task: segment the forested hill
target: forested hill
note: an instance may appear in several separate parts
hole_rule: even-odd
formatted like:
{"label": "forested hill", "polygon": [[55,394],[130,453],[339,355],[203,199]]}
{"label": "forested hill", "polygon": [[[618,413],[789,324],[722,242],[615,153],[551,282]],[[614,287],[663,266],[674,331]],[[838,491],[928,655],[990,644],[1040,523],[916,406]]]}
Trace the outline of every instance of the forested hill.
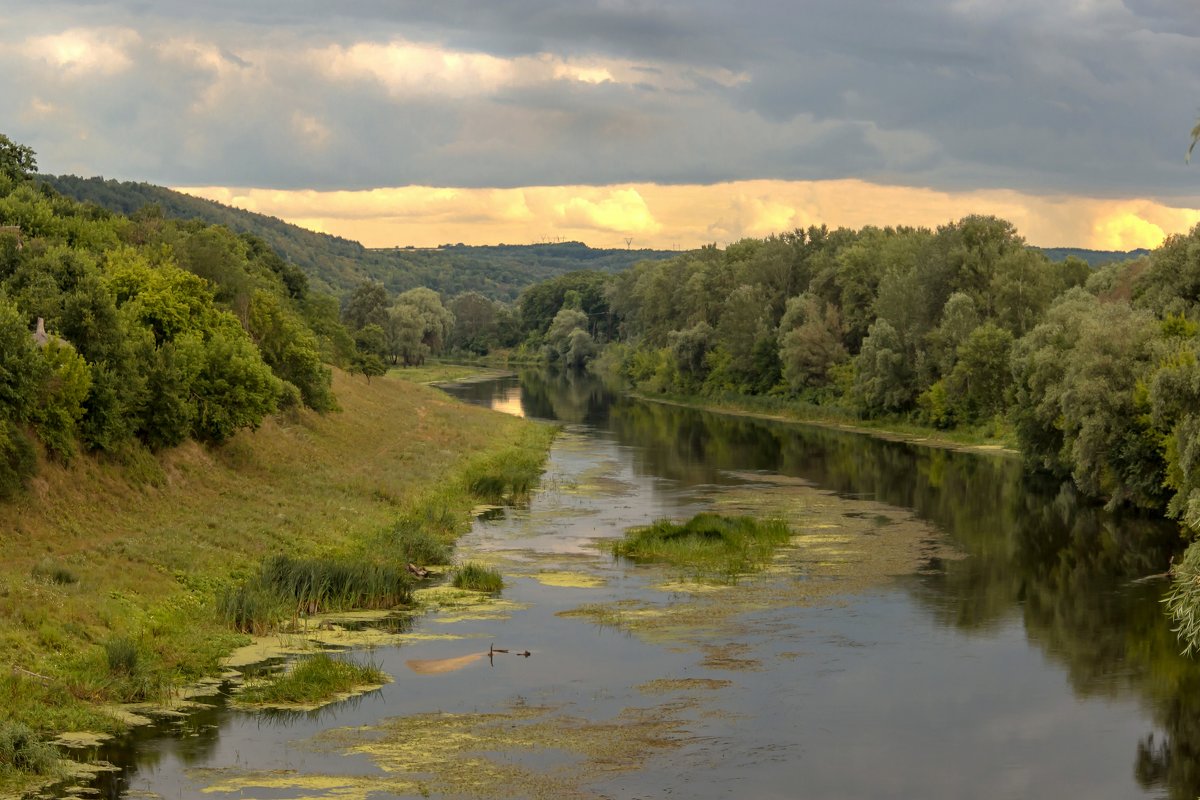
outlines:
{"label": "forested hill", "polygon": [[70,176],[43,175],[38,178],[69,198],[92,203],[121,214],[134,215],[147,205],[157,205],[166,217],[224,225],[240,233],[250,233],[268,243],[279,254],[305,271],[315,289],[342,295],[366,279],[378,280],[394,295],[414,287],[429,287],[447,296],[473,290],[493,299],[513,301],[525,287],[565,273],[583,269],[617,272],[641,260],[656,260],[676,255],[667,251],[612,249],[594,249],[577,242],[525,245],[502,245],[479,247],[455,245],[429,249],[369,249],[355,241],[308,230],[272,217],[235,208],[150,184]]}
{"label": "forested hill", "polygon": [[1087,262],[1093,269],[1112,263],[1122,262],[1135,258],[1149,255],[1151,251],[1144,248],[1126,251],[1091,250],[1071,247],[1058,247],[1054,248],[1032,248],[1041,251],[1051,262],[1061,262],[1072,256]]}

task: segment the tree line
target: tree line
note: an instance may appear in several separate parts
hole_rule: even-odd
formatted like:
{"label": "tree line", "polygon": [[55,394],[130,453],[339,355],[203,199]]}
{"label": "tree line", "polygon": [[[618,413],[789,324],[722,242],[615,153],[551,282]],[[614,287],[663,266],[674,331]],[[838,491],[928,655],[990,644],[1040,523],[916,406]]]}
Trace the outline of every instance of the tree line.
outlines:
{"label": "tree line", "polygon": [[[1170,237],[1154,251],[1095,269],[1074,255],[1055,262],[1026,244],[1011,224],[995,217],[969,216],[933,230],[917,228],[810,229],[693,251],[668,260],[642,263],[614,276],[595,275],[590,308],[583,309],[578,292],[562,302],[544,285],[525,292],[548,301],[537,313],[554,321],[541,335],[549,359],[573,364],[572,351],[594,370],[647,394],[756,398],[755,403],[805,406],[834,415],[895,421],[1016,442],[1028,470],[1072,482],[1080,492],[1109,506],[1164,514],[1179,521],[1191,537],[1200,531],[1200,228]],[[1187,639],[1200,646],[1200,547],[1193,546],[1176,568],[1173,611]]]}

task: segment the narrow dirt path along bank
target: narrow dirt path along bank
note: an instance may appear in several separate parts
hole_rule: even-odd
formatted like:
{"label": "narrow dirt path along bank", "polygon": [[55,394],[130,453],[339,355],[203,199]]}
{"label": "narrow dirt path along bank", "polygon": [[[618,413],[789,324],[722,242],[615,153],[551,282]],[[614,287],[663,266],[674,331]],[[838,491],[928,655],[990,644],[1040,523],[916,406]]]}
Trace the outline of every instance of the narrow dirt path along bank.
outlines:
{"label": "narrow dirt path along bank", "polygon": [[[246,640],[217,621],[211,602],[223,587],[255,570],[266,555],[327,556],[353,552],[404,514],[432,509],[463,531],[476,502],[461,477],[474,465],[515,452],[545,454],[553,429],[460,403],[431,388],[389,379],[366,380],[337,372],[334,385],[342,411],[322,416],[306,412],[270,420],[259,431],[243,433],[217,451],[190,444],[155,457],[142,452],[122,464],[81,457],[68,467],[46,465],[25,495],[0,507],[0,722],[23,722],[43,731],[120,730],[125,724],[101,708],[114,700],[162,697],[169,688],[215,671],[219,658]],[[17,781],[0,774],[0,794]]]}

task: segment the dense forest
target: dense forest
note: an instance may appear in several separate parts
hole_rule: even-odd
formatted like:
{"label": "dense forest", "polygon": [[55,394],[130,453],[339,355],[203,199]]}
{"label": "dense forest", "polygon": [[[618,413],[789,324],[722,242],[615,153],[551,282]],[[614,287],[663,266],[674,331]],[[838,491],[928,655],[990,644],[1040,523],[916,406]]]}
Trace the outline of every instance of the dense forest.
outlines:
{"label": "dense forest", "polygon": [[473,291],[493,300],[514,301],[523,288],[566,272],[585,270],[617,272],[640,260],[667,258],[675,253],[655,250],[595,249],[578,242],[519,245],[470,246],[450,244],[428,249],[405,248],[369,249],[355,241],[303,229],[276,218],[231,207],[150,184],[70,176],[38,175],[38,179],[71,199],[94,204],[119,214],[134,215],[147,206],[157,206],[167,219],[195,220],[222,225],[236,232],[250,234],[268,244],[278,255],[307,272],[313,288],[341,296],[366,280],[380,282],[392,295],[423,286],[447,296]]}

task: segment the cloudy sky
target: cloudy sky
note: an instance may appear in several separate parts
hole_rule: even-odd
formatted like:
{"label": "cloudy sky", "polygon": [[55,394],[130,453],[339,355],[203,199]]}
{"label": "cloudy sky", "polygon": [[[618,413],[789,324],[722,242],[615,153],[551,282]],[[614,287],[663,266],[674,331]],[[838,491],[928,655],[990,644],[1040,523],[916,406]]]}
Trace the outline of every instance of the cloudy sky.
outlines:
{"label": "cloudy sky", "polygon": [[1033,244],[1121,248],[1151,245],[1200,221],[1200,163],[1185,166],[1183,158],[1200,105],[1200,5],[1194,0],[478,0],[154,0],[0,0],[0,132],[37,150],[41,170],[165,184],[379,246],[579,239],[597,246],[689,247],[813,225],[940,224],[968,213],[995,213],[1012,220]]}

